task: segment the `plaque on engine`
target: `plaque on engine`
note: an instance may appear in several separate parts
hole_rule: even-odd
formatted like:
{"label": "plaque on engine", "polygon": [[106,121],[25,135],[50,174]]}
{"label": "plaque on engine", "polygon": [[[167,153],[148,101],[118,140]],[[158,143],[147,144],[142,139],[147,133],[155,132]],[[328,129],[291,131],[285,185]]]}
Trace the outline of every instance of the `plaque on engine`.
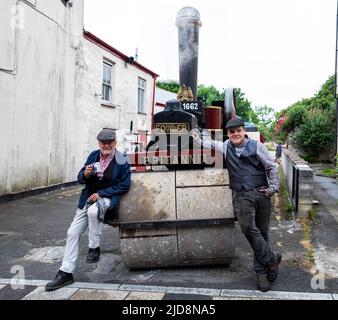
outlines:
{"label": "plaque on engine", "polygon": [[191,112],[195,112],[200,113],[202,112],[203,104],[201,101],[192,101],[188,102],[182,102],[182,108],[184,111]]}
{"label": "plaque on engine", "polygon": [[188,133],[189,131],[189,124],[187,123],[159,123],[155,124],[155,131],[158,133],[175,134],[179,134]]}

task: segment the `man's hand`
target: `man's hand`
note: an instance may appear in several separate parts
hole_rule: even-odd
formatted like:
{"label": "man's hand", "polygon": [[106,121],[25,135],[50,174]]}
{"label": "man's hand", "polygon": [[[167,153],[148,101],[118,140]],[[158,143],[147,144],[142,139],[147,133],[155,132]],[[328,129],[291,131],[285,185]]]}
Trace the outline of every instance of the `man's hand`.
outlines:
{"label": "man's hand", "polygon": [[92,203],[98,202],[97,201],[99,197],[98,193],[95,193],[91,195],[87,200],[87,202]]}
{"label": "man's hand", "polygon": [[191,134],[191,136],[192,136],[194,140],[196,140],[200,139],[200,135],[198,131],[197,130],[193,130]]}
{"label": "man's hand", "polygon": [[265,196],[269,198],[274,195],[275,192],[272,191],[268,188],[261,188],[259,191],[263,193]]}
{"label": "man's hand", "polygon": [[89,178],[92,173],[94,169],[93,165],[87,165],[84,172],[84,176],[85,178]]}

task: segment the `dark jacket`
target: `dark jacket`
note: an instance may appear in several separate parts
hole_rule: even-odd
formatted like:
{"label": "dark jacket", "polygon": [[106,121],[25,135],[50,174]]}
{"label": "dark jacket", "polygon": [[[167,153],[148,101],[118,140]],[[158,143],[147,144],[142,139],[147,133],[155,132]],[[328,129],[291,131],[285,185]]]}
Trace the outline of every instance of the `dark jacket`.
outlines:
{"label": "dark jacket", "polygon": [[[129,190],[131,183],[131,175],[130,166],[127,155],[125,155],[115,149],[115,165],[113,166],[111,179],[109,187],[105,189],[99,190],[98,193],[101,198],[106,197],[111,199],[110,205],[109,209],[117,209],[118,207],[121,195]],[[85,186],[81,193],[79,201],[78,208],[82,209],[85,205],[88,198],[90,196],[89,191],[90,187],[91,177],[87,179],[84,177],[84,173],[86,166],[98,161],[99,161],[100,157],[100,150],[96,150],[91,152],[87,159],[87,160],[83,167],[80,171],[78,175],[78,182],[81,184],[85,184]]]}
{"label": "dark jacket", "polygon": [[226,160],[226,165],[228,169],[229,175],[230,184],[230,188],[239,191],[243,190],[247,191],[251,190],[255,188],[263,187],[268,187],[265,168],[261,162],[258,158],[257,153],[257,142],[250,139],[244,149],[242,153],[239,158],[236,154],[235,146],[230,142],[228,144]]}

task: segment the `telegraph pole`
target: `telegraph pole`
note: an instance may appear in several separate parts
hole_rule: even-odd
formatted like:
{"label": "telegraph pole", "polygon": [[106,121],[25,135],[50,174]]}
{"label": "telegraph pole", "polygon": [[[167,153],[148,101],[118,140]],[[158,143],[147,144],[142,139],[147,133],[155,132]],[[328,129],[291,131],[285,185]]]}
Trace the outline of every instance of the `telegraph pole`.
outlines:
{"label": "telegraph pole", "polygon": [[338,73],[337,67],[338,61],[338,0],[337,3],[337,7],[336,26],[336,51],[335,70],[335,89],[336,109],[336,144],[335,149],[336,161],[335,166],[336,164],[336,168],[338,168],[338,87],[338,81],[337,77],[338,77],[337,73]]}

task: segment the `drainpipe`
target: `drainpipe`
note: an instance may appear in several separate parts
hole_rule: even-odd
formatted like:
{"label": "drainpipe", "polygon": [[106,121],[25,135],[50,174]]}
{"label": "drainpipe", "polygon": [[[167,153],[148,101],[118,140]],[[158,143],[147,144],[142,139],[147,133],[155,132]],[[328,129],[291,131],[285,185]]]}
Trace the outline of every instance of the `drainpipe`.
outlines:
{"label": "drainpipe", "polygon": [[151,120],[151,131],[153,128],[153,119],[154,113],[155,101],[155,97],[156,83],[157,75],[154,75],[153,78],[153,94],[152,103]]}

